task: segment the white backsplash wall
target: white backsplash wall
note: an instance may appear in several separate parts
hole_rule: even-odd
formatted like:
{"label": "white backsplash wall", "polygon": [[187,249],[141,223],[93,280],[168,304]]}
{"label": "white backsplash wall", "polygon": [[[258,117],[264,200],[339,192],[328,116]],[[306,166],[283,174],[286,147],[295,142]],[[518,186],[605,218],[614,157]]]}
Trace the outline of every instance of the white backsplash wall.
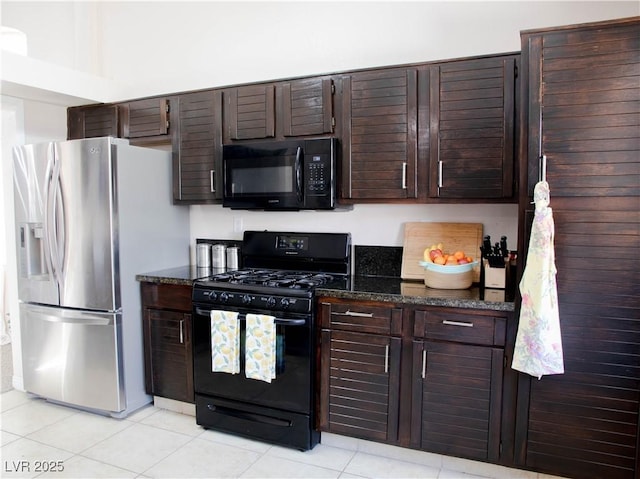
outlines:
{"label": "white backsplash wall", "polygon": [[491,204],[469,205],[457,204],[401,205],[375,204],[373,205],[355,205],[352,210],[279,212],[233,210],[216,205],[198,206],[190,206],[192,263],[194,260],[194,244],[196,238],[229,239],[242,239],[242,231],[249,230],[300,231],[311,232],[351,232],[353,244],[362,245],[391,246],[403,246],[403,223],[420,221],[463,223],[482,223],[484,234],[490,234],[494,243],[503,235],[507,236],[510,249],[515,249],[517,244],[517,204]]}

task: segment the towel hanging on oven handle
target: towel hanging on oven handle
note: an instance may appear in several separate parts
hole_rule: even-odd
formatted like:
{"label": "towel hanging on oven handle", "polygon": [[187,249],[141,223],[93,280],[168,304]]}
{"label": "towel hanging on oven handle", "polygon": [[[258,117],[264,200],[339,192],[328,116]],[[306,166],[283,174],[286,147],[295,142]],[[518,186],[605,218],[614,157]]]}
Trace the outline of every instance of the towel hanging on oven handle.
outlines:
{"label": "towel hanging on oven handle", "polygon": [[[275,323],[279,325],[294,326],[301,326],[306,324],[307,320],[305,319],[289,319],[275,318]],[[196,307],[194,312],[198,315],[209,317],[211,313],[211,310]],[[246,321],[246,314],[240,313],[238,316],[238,320],[242,321]]]}

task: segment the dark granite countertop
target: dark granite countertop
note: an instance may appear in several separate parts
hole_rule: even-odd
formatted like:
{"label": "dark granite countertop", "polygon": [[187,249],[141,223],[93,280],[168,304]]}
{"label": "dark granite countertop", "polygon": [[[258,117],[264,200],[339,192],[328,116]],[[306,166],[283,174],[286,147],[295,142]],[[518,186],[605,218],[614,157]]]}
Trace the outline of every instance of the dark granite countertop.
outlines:
{"label": "dark granite countertop", "polygon": [[140,282],[148,282],[161,284],[190,285],[197,279],[210,276],[215,272],[210,268],[198,268],[194,265],[188,265],[141,274],[136,275],[136,280]]}
{"label": "dark granite countertop", "polygon": [[413,281],[405,281],[400,278],[354,276],[351,282],[350,289],[330,289],[320,287],[316,289],[316,296],[328,296],[347,299],[403,303],[409,304],[504,311],[515,311],[514,302],[505,297],[505,290],[484,290],[475,285],[468,289],[462,290],[454,290],[432,289],[425,286],[423,282]]}
{"label": "dark granite countertop", "polygon": [[[462,290],[444,290],[427,288],[422,282],[408,281],[393,277],[352,276],[348,289],[333,289],[318,287],[315,294],[347,299],[403,303],[409,304],[504,311],[514,311],[514,302],[504,298],[504,291],[498,290],[483,290],[475,285],[468,289]],[[208,269],[198,268],[192,265],[173,268],[137,275],[136,280],[140,282],[149,282],[163,284],[190,285],[197,279],[207,277],[219,271]]]}

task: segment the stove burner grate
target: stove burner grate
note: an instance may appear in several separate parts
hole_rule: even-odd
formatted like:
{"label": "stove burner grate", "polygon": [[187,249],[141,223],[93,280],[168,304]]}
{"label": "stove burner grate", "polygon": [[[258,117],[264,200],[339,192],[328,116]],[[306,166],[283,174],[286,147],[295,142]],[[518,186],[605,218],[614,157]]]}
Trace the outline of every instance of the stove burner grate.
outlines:
{"label": "stove burner grate", "polygon": [[310,289],[316,286],[328,283],[334,279],[332,275],[321,273],[314,273],[283,270],[249,269],[244,269],[217,274],[212,276],[207,280],[215,282],[223,282],[232,284],[253,285],[277,288],[306,289]]}

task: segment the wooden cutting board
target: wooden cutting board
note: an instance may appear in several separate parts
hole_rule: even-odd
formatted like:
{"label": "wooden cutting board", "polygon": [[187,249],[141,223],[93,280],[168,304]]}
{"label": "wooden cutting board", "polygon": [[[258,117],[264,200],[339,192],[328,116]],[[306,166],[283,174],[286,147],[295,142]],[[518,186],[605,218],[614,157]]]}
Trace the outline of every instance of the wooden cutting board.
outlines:
{"label": "wooden cutting board", "polygon": [[[476,260],[480,258],[480,248],[483,236],[483,223],[447,223],[425,222],[409,222],[404,224],[404,238],[401,275],[401,279],[424,281],[424,269],[419,263],[423,258],[424,250],[434,244],[443,243],[445,252],[450,254],[460,249]],[[474,271],[474,282],[479,282],[480,268],[476,267]]]}

